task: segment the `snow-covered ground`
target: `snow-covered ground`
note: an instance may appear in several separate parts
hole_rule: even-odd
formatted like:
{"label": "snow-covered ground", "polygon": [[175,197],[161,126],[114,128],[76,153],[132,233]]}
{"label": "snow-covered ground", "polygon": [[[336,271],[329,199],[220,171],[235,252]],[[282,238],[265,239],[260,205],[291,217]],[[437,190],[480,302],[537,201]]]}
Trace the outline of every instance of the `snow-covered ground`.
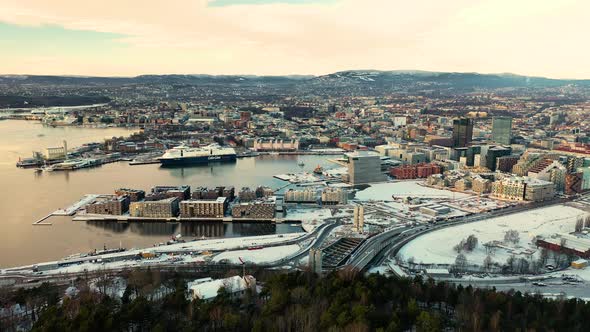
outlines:
{"label": "snow-covered ground", "polygon": [[[478,238],[478,245],[471,253],[463,252],[469,263],[481,265],[487,254],[483,244],[490,241],[502,241],[507,230],[517,230],[520,234],[520,240],[518,244],[523,249],[528,248],[535,249],[531,242],[536,235],[550,235],[555,233],[572,232],[578,217],[586,216],[587,212],[568,206],[560,205],[532,210],[515,214],[447,228],[429,233],[419,237],[402,248],[397,256],[406,260],[413,257],[415,263],[436,264],[453,264],[457,255],[453,248],[458,243],[472,234]],[[511,253],[503,249],[497,249],[491,257],[494,262],[505,263]],[[517,247],[511,243],[510,247]]]}
{"label": "snow-covered ground", "polygon": [[[54,269],[44,272],[44,274],[57,273],[71,273],[104,269],[128,268],[137,266],[171,262],[182,263],[200,262],[204,261],[204,256],[184,255],[174,255],[170,253],[196,253],[204,251],[239,250],[255,246],[263,246],[280,243],[292,240],[305,235],[305,233],[291,233],[287,234],[280,234],[260,236],[243,237],[201,240],[147,248],[130,250],[118,253],[114,253],[89,257],[88,259],[116,259],[119,257],[129,256],[147,252],[162,253],[159,257],[153,259],[135,260],[120,260],[112,262],[96,263],[87,262]],[[56,262],[38,263],[40,264],[51,264]],[[2,271],[9,271],[14,269],[6,269]]]}
{"label": "snow-covered ground", "polygon": [[215,262],[219,262],[223,260],[227,260],[232,263],[239,264],[240,262],[240,257],[243,261],[258,264],[272,262],[284,258],[295,253],[301,249],[298,245],[288,245],[284,246],[281,246],[266,248],[255,250],[245,250],[229,251],[221,253],[215,256],[212,261]]}
{"label": "snow-covered ground", "polygon": [[302,228],[307,232],[311,232],[317,227],[323,224],[325,220],[332,217],[332,211],[328,208],[298,208],[296,209],[289,209],[285,220],[301,221]]}
{"label": "snow-covered ground", "polygon": [[468,197],[468,194],[454,192],[427,187],[420,185],[421,181],[402,181],[398,182],[379,183],[373,184],[368,188],[357,192],[355,198],[362,201],[371,200],[392,200],[392,195],[399,197],[406,197],[406,196],[422,198],[455,198]]}

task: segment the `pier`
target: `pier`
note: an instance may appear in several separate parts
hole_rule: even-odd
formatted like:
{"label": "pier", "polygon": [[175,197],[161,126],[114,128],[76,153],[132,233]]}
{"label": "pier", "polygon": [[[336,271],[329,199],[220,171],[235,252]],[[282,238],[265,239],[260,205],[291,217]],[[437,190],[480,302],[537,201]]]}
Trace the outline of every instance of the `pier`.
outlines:
{"label": "pier", "polygon": [[37,226],[39,225],[46,226],[52,226],[52,223],[46,222],[44,221],[46,220],[53,216],[53,213],[50,214],[38,220],[31,225]]}
{"label": "pier", "polygon": [[52,213],[51,215],[62,216],[71,216],[75,214],[79,209],[89,204],[102,195],[94,194],[86,194],[82,199],[75,203],[63,209],[59,209]]}

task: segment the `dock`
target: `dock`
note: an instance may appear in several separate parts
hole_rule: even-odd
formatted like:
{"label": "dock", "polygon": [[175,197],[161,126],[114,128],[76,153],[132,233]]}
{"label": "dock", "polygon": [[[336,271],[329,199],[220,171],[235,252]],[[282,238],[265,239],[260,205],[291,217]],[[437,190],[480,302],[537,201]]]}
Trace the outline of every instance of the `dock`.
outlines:
{"label": "dock", "polygon": [[44,226],[52,226],[52,223],[46,222],[44,221],[46,220],[53,216],[53,212],[52,214],[47,215],[33,223],[32,225],[37,226],[39,225]]}
{"label": "dock", "polygon": [[52,213],[51,215],[60,216],[71,216],[75,214],[79,209],[89,204],[95,200],[102,195],[94,194],[86,194],[82,199],[75,203],[63,209],[59,209]]}
{"label": "dock", "polygon": [[141,165],[154,164],[158,164],[162,163],[158,160],[134,160],[129,162],[129,165]]}

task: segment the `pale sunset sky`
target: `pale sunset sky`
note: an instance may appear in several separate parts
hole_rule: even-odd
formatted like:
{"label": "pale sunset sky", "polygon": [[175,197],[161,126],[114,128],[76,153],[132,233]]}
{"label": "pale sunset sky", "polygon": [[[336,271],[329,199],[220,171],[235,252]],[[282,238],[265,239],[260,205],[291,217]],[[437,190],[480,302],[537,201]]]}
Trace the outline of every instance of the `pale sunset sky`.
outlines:
{"label": "pale sunset sky", "polygon": [[0,0],[0,74],[96,75],[101,76],[133,76],[143,74],[252,74],[261,75],[312,74],[319,75],[348,69],[415,70],[494,73],[511,73],[558,78],[590,78],[589,0],[99,0]]}

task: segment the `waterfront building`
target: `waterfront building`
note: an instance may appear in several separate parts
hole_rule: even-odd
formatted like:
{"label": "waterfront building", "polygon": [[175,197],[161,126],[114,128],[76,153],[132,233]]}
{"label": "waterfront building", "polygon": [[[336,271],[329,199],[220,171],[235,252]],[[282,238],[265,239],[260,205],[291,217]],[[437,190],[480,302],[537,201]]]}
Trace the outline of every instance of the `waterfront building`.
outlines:
{"label": "waterfront building", "polygon": [[203,187],[199,187],[195,189],[191,195],[191,198],[195,200],[215,200],[222,195],[223,189],[222,187],[211,188]]}
{"label": "waterfront building", "polygon": [[180,186],[156,186],[151,189],[152,195],[158,196],[162,195],[168,198],[172,197],[176,197],[180,200],[185,200],[190,198],[191,194],[190,190],[190,186],[186,185]]}
{"label": "waterfront building", "polygon": [[45,158],[50,161],[55,160],[63,159],[67,159],[68,150],[67,145],[67,143],[64,139],[63,144],[63,146],[59,147],[48,147],[46,150]]}
{"label": "waterfront building", "polygon": [[507,145],[511,144],[512,132],[512,117],[494,117],[492,120],[492,140],[496,143],[500,144]]}
{"label": "waterfront building", "polygon": [[473,119],[467,118],[463,118],[459,119],[455,119],[453,122],[453,131],[452,135],[453,143],[453,147],[466,147],[471,143],[473,134],[473,126],[474,124]]}
{"label": "waterfront building", "polygon": [[368,183],[385,181],[386,179],[385,175],[381,173],[381,160],[379,155],[366,151],[357,151],[345,154],[348,164],[348,173],[347,171],[348,182],[353,185],[366,184]]}
{"label": "waterfront building", "polygon": [[129,196],[115,196],[113,197],[107,197],[99,198],[90,204],[86,206],[86,212],[89,214],[118,215],[121,215],[129,210],[130,198]]}
{"label": "waterfront building", "polygon": [[145,197],[145,191],[136,189],[122,188],[118,188],[120,189],[115,190],[115,195],[120,196],[127,196],[129,197],[131,202],[135,202],[143,200]]}
{"label": "waterfront building", "polygon": [[171,218],[177,216],[179,211],[179,203],[180,201],[178,197],[171,197],[166,199],[151,201],[132,202],[129,207],[130,216],[133,217],[160,218]]}
{"label": "waterfront building", "polygon": [[323,205],[340,205],[348,203],[348,193],[346,189],[340,188],[325,188],[321,194],[321,201]]}
{"label": "waterfront building", "polygon": [[180,216],[184,218],[204,218],[208,217],[215,218],[223,218],[227,209],[227,198],[223,197],[219,197],[214,200],[188,200],[180,202]]}
{"label": "waterfront building", "polygon": [[248,187],[243,187],[238,194],[238,199],[239,197],[240,202],[248,202],[252,201],[256,199],[256,193],[253,191]]}
{"label": "waterfront building", "polygon": [[284,193],[284,199],[285,203],[317,203],[318,199],[318,195],[316,190],[310,188],[306,188],[308,189],[298,190],[290,189]]}
{"label": "waterfront building", "polygon": [[272,199],[267,199],[265,200],[261,200],[244,203],[235,204],[232,208],[232,217],[235,218],[266,219],[271,219],[275,217],[276,205],[276,200]]}
{"label": "waterfront building", "polygon": [[256,188],[255,192],[256,198],[260,198],[269,197],[274,195],[274,191],[272,188],[265,186],[260,186]]}

